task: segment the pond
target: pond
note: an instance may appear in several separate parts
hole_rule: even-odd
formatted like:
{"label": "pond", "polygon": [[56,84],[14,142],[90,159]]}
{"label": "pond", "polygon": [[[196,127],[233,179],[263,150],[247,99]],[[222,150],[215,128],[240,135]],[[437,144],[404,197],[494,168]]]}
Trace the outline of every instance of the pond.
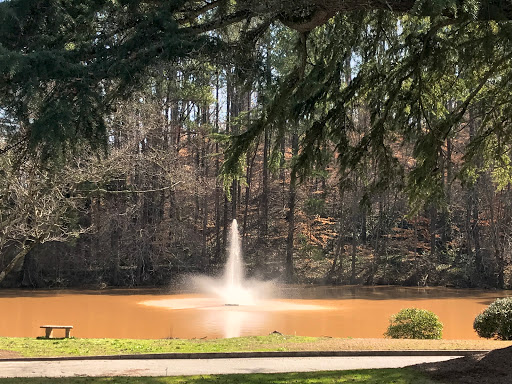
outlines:
{"label": "pond", "polygon": [[[389,317],[403,308],[414,307],[430,310],[437,314],[444,325],[443,339],[474,339],[478,338],[472,327],[474,317],[496,298],[512,295],[510,291],[461,290],[444,288],[376,287],[355,287],[351,286],[335,287],[281,287],[273,299],[259,301],[251,305],[225,305],[219,299],[191,293],[170,293],[157,289],[119,289],[95,291],[0,290],[0,336],[33,337],[44,335],[44,330],[39,326],[50,324],[75,326],[71,335],[81,338],[217,338],[268,334],[275,331],[290,335],[365,338],[382,338],[389,322]],[[55,337],[61,335],[55,330]]]}

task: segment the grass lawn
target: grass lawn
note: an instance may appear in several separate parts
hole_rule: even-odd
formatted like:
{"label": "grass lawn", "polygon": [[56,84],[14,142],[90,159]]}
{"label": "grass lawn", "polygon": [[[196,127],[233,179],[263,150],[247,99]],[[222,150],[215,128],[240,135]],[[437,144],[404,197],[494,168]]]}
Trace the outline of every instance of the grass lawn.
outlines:
{"label": "grass lawn", "polygon": [[367,339],[350,339],[315,337],[307,337],[276,335],[204,340],[168,339],[151,340],[117,339],[54,339],[14,338],[0,337],[0,357],[10,357],[23,356],[27,357],[48,356],[77,356],[156,353],[195,353],[218,352],[261,351],[352,350],[424,350],[439,349],[443,350],[464,349],[480,349],[484,350],[502,348],[512,345],[512,342],[489,340],[419,340]]}
{"label": "grass lawn", "polygon": [[0,379],[0,384],[115,384],[180,384],[184,383],[199,384],[208,384],[212,383],[233,384],[280,383],[284,384],[295,383],[325,384],[340,383],[357,383],[380,384],[392,383],[397,384],[436,384],[440,382],[429,379],[422,374],[412,369],[405,368],[403,369],[359,370],[349,371],[312,372],[304,373],[268,374],[234,375],[216,375],[176,377],[139,377],[87,378],[32,378]]}

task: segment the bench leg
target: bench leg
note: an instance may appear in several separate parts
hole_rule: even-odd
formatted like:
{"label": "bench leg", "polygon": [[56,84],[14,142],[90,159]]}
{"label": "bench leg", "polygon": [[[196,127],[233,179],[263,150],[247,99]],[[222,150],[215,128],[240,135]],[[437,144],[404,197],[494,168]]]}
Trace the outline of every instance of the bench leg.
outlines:
{"label": "bench leg", "polygon": [[65,338],[70,338],[70,334],[71,330],[70,328],[66,328],[65,331]]}
{"label": "bench leg", "polygon": [[45,331],[45,337],[48,338],[52,338],[52,336],[53,328],[46,328]]}

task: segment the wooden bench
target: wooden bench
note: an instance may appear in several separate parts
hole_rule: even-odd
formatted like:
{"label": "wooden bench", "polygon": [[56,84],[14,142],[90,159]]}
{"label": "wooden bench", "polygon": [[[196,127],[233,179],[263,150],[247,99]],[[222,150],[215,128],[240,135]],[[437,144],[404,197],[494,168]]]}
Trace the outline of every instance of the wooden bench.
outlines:
{"label": "wooden bench", "polygon": [[73,326],[50,325],[49,325],[44,325],[39,327],[45,329],[45,337],[48,338],[52,338],[53,329],[65,329],[65,338],[69,338],[70,336],[71,329],[73,329]]}

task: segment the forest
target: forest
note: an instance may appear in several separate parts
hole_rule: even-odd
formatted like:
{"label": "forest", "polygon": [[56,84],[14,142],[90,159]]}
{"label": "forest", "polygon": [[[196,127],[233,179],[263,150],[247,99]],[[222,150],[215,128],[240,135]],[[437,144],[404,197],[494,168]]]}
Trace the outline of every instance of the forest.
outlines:
{"label": "forest", "polygon": [[238,219],[248,276],[304,284],[346,284],[512,288],[512,126],[512,23],[511,1],[444,0],[348,1],[334,0],[261,2],[217,0],[90,0],[77,3],[66,0],[12,0],[0,4],[0,286],[38,288],[168,286],[193,273],[219,274],[223,267],[231,220]]}

